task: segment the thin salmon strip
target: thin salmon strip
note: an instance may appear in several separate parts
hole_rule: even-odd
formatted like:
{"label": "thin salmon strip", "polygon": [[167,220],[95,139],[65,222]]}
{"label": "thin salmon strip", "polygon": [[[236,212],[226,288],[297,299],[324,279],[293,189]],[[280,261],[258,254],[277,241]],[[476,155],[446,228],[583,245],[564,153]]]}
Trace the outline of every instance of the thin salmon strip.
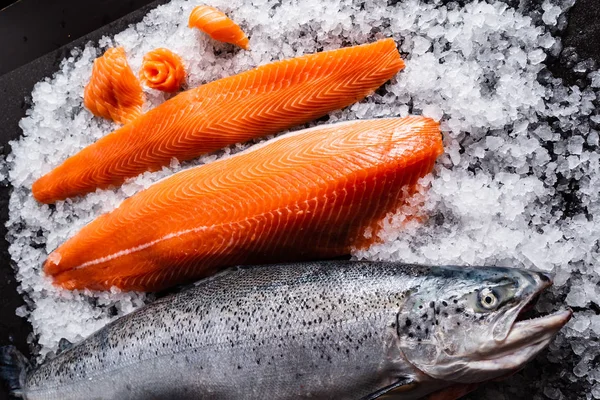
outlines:
{"label": "thin salmon strip", "polygon": [[439,125],[430,118],[414,117],[354,121],[318,127],[287,134],[223,160],[186,170],[160,181],[126,200],[115,210],[99,217],[49,255],[43,268],[56,284],[68,289],[106,290],[113,286],[126,290],[154,291],[209,275],[226,266],[251,263],[265,263],[327,258],[348,254],[352,247],[361,248],[373,242],[362,233],[369,227],[375,236],[381,219],[402,204],[418,179],[431,171],[436,159],[443,151]]}
{"label": "thin salmon strip", "polygon": [[370,44],[329,51],[271,63],[237,75],[215,81],[181,93],[133,121],[82,150],[33,184],[33,195],[40,202],[49,203],[114,185],[120,185],[126,179],[147,171],[157,170],[170,163],[174,157],[183,162],[232,144],[272,134],[312,120],[362,99],[396,74],[404,65],[392,38]]}
{"label": "thin salmon strip", "polygon": [[162,91],[171,93],[179,90],[185,79],[186,75],[182,60],[178,55],[167,49],[163,48],[158,48],[146,54],[144,57],[140,73],[142,82],[151,88]]}
{"label": "thin salmon strip", "polygon": [[91,79],[84,91],[84,104],[94,115],[115,121],[124,124],[136,119],[141,115],[144,99],[141,85],[128,64],[125,51],[122,47],[108,49],[101,57],[94,61]]}
{"label": "thin salmon strip", "polygon": [[207,6],[197,6],[191,12],[188,23],[188,27],[196,28],[206,33],[215,40],[236,45],[246,50],[249,50],[249,39],[239,26],[224,14],[224,13],[213,7]]}

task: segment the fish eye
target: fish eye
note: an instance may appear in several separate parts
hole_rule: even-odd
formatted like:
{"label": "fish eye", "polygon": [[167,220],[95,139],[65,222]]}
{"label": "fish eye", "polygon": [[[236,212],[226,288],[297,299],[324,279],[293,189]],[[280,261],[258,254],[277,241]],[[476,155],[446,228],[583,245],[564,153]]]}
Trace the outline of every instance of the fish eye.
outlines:
{"label": "fish eye", "polygon": [[479,299],[479,305],[483,308],[487,310],[492,310],[498,305],[499,301],[497,296],[492,289],[488,288],[484,288],[486,289],[481,290],[478,295]]}

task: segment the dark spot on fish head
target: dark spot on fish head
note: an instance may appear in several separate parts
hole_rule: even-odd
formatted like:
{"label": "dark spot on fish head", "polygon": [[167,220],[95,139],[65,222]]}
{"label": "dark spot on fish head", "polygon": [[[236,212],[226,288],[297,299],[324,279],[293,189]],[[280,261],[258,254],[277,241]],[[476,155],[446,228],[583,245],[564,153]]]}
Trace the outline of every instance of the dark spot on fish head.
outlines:
{"label": "dark spot on fish head", "polygon": [[435,329],[436,321],[436,312],[435,301],[423,302],[415,301],[415,299],[409,298],[403,307],[403,311],[398,314],[396,326],[399,337],[407,337],[412,340],[421,341],[428,341]]}

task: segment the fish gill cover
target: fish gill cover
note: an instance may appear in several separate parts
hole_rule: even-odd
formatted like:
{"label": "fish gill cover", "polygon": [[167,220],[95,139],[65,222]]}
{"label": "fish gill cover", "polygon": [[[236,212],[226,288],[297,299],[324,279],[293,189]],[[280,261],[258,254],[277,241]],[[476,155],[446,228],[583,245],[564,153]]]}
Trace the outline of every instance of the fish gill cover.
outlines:
{"label": "fish gill cover", "polygon": [[[171,167],[133,179],[119,189],[98,191],[83,198],[50,206],[38,204],[31,195],[31,183],[72,154],[116,128],[114,124],[94,117],[83,106],[82,97],[94,60],[108,46],[124,46],[133,71],[139,71],[144,54],[157,47],[165,47],[181,55],[189,75],[189,88],[275,60],[393,36],[407,60],[406,69],[377,93],[352,107],[330,114],[326,122],[421,113],[441,120],[446,150],[431,177],[422,181],[423,190],[403,210],[384,221],[383,242],[354,255],[360,258],[439,264],[494,264],[532,268],[555,273],[555,287],[537,309],[547,312],[563,302],[575,309],[575,316],[542,357],[520,374],[477,394],[477,398],[576,398],[600,398],[600,327],[599,290],[600,184],[599,112],[595,109],[600,93],[600,75],[589,62],[576,63],[576,55],[555,38],[566,25],[565,13],[575,1],[511,2],[465,2],[429,1],[213,0],[208,3],[224,11],[240,24],[251,39],[252,52],[237,51],[187,27],[186,20],[195,3],[175,0],[150,12],[143,21],[112,37],[73,51],[53,77],[37,84],[32,94],[33,105],[20,124],[24,138],[12,144],[13,152],[8,158],[9,179],[14,189],[10,201],[9,233],[10,251],[28,307],[16,310],[31,321],[40,358],[57,349],[60,338],[76,341],[149,300],[144,294],[64,292],[54,288],[41,272],[42,262],[51,251],[95,217],[116,207],[122,200],[175,171],[225,157],[249,146],[239,144],[183,165],[173,162]],[[567,85],[550,73],[544,63],[561,55],[579,78],[579,85]],[[168,95],[146,88],[146,110],[164,101]],[[428,218],[404,218],[407,213],[421,213]]]}

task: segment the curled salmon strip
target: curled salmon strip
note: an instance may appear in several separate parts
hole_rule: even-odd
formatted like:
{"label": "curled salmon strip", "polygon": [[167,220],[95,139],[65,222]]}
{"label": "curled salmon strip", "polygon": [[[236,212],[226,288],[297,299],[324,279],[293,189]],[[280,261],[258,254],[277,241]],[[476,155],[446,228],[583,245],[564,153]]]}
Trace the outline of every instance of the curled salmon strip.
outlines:
{"label": "curled salmon strip", "polygon": [[140,116],[144,99],[141,85],[128,64],[125,51],[122,47],[108,49],[103,55],[95,60],[90,81],[84,91],[84,104],[94,115],[115,121],[115,122],[125,124],[134,120]]}
{"label": "curled salmon strip", "polygon": [[246,50],[249,50],[249,39],[239,26],[229,18],[222,12],[215,8],[208,6],[197,6],[192,11],[189,18],[189,27],[196,28],[206,33],[214,39],[218,41],[234,44]]}
{"label": "curled salmon strip", "polygon": [[141,79],[149,88],[171,93],[179,90],[186,77],[186,73],[181,58],[176,54],[165,48],[159,48],[147,53],[144,57],[140,73]]}

